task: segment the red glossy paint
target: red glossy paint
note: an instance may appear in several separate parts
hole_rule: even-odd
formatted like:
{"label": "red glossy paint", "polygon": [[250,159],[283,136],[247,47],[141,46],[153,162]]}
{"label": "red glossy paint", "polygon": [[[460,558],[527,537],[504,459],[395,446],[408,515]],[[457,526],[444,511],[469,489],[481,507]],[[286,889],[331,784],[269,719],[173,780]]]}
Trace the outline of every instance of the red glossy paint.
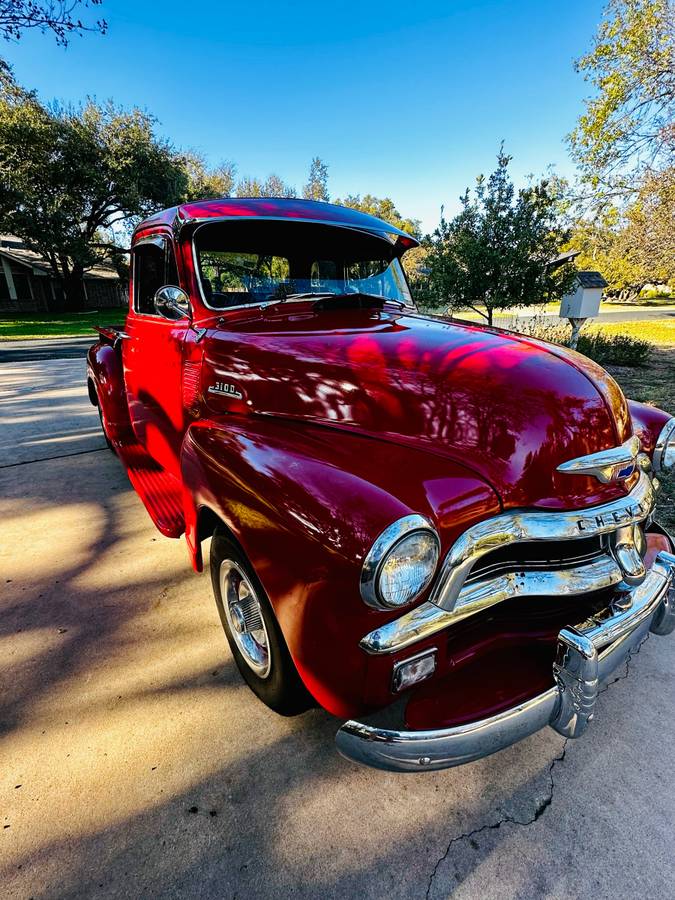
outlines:
{"label": "red glossy paint", "polygon": [[[401,613],[376,611],[363,604],[358,588],[361,563],[376,536],[397,517],[415,512],[431,518],[440,533],[443,554],[468,526],[510,507],[572,508],[599,503],[626,492],[630,484],[602,484],[590,477],[557,474],[559,462],[619,444],[636,428],[650,450],[666,415],[635,403],[629,406],[613,379],[579,354],[501,331],[428,318],[386,304],[380,309],[317,310],[311,302],[214,311],[205,307],[194,269],[191,238],[196,226],[211,219],[256,217],[316,222],[378,234],[399,252],[411,241],[395,228],[354,210],[297,200],[229,200],[197,202],[160,213],[138,226],[133,241],[161,233],[175,246],[181,287],[191,296],[192,323],[136,313],[131,303],[123,340],[105,330],[88,355],[90,389],[101,407],[105,426],[157,526],[166,534],[185,533],[194,567],[201,569],[201,542],[215,515],[226,525],[251,560],[268,594],[301,677],[318,702],[337,715],[353,715],[391,702],[391,665],[424,645],[384,658],[369,657],[358,646],[363,635]],[[430,641],[439,651],[438,684],[472,657],[485,659],[485,682],[492,667],[483,648],[505,643],[514,629],[524,642],[536,640],[527,624],[507,622],[491,633],[492,616]],[[421,723],[436,701],[420,702],[411,710],[410,719]],[[241,397],[208,393],[218,380],[231,385]],[[486,705],[478,688],[466,696],[466,710]],[[513,690],[532,690],[528,675]]]}
{"label": "red glossy paint", "polygon": [[140,232],[164,225],[176,229],[215,219],[240,218],[288,219],[329,224],[374,232],[379,234],[398,235],[401,239],[401,248],[405,250],[418,244],[417,240],[397,227],[357,210],[331,204],[294,198],[225,198],[216,200],[199,201],[162,211],[141,223],[136,230],[136,238]]}

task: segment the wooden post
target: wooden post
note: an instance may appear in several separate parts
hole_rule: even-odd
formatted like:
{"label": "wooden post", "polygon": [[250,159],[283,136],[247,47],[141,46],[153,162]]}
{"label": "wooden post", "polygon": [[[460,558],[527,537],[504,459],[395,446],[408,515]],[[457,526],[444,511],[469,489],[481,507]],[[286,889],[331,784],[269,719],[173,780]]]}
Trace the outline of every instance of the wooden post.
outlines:
{"label": "wooden post", "polygon": [[579,335],[582,327],[586,320],[586,318],[569,318],[572,330],[569,345],[571,349],[577,349]]}

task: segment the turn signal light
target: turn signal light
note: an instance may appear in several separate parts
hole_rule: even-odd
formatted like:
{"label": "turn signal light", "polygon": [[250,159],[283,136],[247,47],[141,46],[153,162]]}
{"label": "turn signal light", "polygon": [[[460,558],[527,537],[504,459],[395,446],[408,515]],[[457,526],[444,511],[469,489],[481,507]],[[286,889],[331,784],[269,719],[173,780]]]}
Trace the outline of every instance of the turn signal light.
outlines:
{"label": "turn signal light", "polygon": [[432,676],[436,668],[436,648],[395,664],[393,676],[393,692],[399,692]]}

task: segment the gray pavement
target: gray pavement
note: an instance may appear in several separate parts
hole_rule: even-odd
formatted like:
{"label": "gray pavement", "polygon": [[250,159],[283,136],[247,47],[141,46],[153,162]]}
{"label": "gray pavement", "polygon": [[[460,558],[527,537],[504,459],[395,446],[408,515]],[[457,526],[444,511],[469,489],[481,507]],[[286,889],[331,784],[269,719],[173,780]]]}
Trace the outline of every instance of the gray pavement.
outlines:
{"label": "gray pavement", "polygon": [[0,342],[0,363],[62,359],[72,359],[85,358],[88,350],[97,338],[93,331],[91,336],[74,338],[57,338],[30,340],[4,341]]}
{"label": "gray pavement", "polygon": [[82,360],[0,364],[2,451],[0,467],[0,894],[3,898],[178,897],[221,898],[480,898],[673,897],[675,812],[672,760],[675,756],[675,640],[651,637],[600,699],[595,722],[584,739],[566,742],[549,729],[484,761],[444,772],[399,776],[362,769],[337,756],[332,742],[338,721],[318,709],[294,719],[282,719],[263,707],[240,681],[221,631],[207,576],[191,574],[184,545],[156,533],[117,461],[94,435],[98,420],[85,395]]}

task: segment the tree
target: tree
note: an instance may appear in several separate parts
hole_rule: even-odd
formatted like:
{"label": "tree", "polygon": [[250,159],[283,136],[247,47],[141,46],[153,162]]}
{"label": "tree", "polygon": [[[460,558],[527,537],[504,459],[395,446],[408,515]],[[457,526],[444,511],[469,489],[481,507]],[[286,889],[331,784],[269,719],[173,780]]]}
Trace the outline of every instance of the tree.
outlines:
{"label": "tree", "polygon": [[641,288],[648,279],[644,270],[630,252],[626,252],[625,226],[616,207],[611,206],[589,219],[580,219],[575,228],[567,248],[581,251],[574,262],[581,269],[599,270],[609,284],[607,292],[615,295],[622,299],[637,296]]}
{"label": "tree", "polygon": [[581,169],[583,180],[592,191],[594,203],[601,205],[614,199],[633,195],[645,176],[672,168],[675,162],[675,15],[672,0],[609,0],[591,50],[577,61],[576,67],[595,90],[569,139],[571,150]]}
{"label": "tree", "polygon": [[44,32],[51,31],[59,45],[66,47],[72,36],[90,32],[107,33],[107,23],[102,18],[90,24],[85,24],[77,15],[78,9],[102,6],[102,0],[37,0],[0,0],[0,36],[10,41],[20,39],[25,30],[36,28]]}
{"label": "tree", "polygon": [[675,285],[675,176],[665,177],[655,176],[645,178],[634,201],[620,208],[615,205],[610,206],[590,218],[581,218],[577,223],[568,247],[581,251],[576,261],[580,268],[599,269],[609,283],[608,291],[623,300],[636,298],[647,283]]}
{"label": "tree", "polygon": [[195,151],[188,151],[182,154],[182,160],[187,176],[187,186],[185,200],[218,199],[231,196],[234,190],[236,169],[235,164],[229,161],[224,161],[210,169],[203,156]]}
{"label": "tree", "polygon": [[417,238],[421,236],[420,222],[415,219],[406,219],[399,212],[390,198],[380,198],[367,194],[362,197],[358,195],[348,195],[344,200],[340,199],[336,200],[337,204],[356,209],[386,221]]}
{"label": "tree", "polygon": [[318,157],[314,157],[311,162],[308,180],[303,189],[303,199],[329,202],[330,198],[328,190],[328,166]]}
{"label": "tree", "polygon": [[668,283],[675,288],[675,167],[646,176],[640,186],[636,200],[626,211],[625,217],[627,225],[625,239],[632,249],[637,260],[647,276],[644,282]]}
{"label": "tree", "polygon": [[282,179],[275,174],[270,174],[267,179],[263,182],[256,178],[244,177],[238,183],[236,189],[236,197],[269,197],[292,198],[296,196],[296,192],[293,187],[284,183]]}
{"label": "tree", "polygon": [[449,222],[442,216],[438,229],[425,242],[427,253],[424,261],[429,277],[416,289],[419,302],[427,308],[448,307],[451,311],[470,308],[476,311],[492,325],[493,311],[518,305],[528,306],[559,299],[572,287],[575,272],[568,263],[553,270],[549,264],[569,236],[559,224],[558,199],[555,182],[545,179],[516,192],[508,172],[509,157],[500,148],[496,170],[486,179],[479,175],[473,197],[468,189],[460,199],[462,207],[457,216]]}
{"label": "tree", "polygon": [[114,239],[115,230],[132,225],[138,218],[180,201],[188,189],[184,166],[169,144],[156,138],[153,118],[138,109],[124,111],[110,103],[98,104],[90,100],[80,108],[45,107],[34,93],[22,89],[14,80],[7,66],[0,68],[0,228],[21,237],[27,245],[49,260],[54,275],[62,279],[68,307],[75,309],[83,305],[83,272],[101,259],[123,252]]}

